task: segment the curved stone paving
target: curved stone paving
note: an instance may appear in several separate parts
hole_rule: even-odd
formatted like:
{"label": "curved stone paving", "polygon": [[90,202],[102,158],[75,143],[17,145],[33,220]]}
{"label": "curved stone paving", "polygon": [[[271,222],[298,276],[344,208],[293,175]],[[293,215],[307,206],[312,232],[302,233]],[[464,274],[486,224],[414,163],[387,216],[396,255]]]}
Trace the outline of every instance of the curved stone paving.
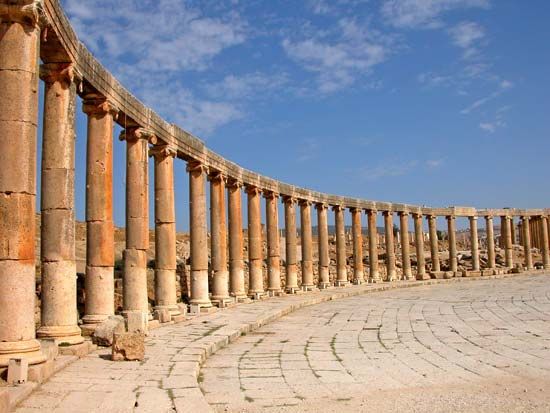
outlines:
{"label": "curved stone paving", "polygon": [[241,338],[206,361],[199,377],[202,390],[211,406],[221,412],[293,411],[297,412],[394,411],[550,411],[550,276],[533,276],[396,290],[328,302],[300,310]]}

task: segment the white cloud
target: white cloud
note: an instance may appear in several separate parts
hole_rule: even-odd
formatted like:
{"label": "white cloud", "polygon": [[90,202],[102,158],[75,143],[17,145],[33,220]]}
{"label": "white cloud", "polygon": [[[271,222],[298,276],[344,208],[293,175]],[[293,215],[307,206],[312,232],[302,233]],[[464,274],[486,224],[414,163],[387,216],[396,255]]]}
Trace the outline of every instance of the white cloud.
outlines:
{"label": "white cloud", "polygon": [[214,98],[235,99],[263,99],[269,94],[278,91],[290,81],[286,73],[271,75],[258,72],[253,72],[241,76],[233,75],[228,75],[222,81],[206,85],[205,89],[210,96]]}
{"label": "white cloud", "polygon": [[496,132],[498,129],[506,127],[507,125],[505,118],[505,114],[513,107],[509,106],[504,106],[496,110],[495,116],[493,120],[479,123],[480,129],[492,134]]}
{"label": "white cloud", "polygon": [[369,28],[365,25],[359,25],[354,19],[340,19],[338,23],[337,34],[331,39],[319,36],[298,40],[284,39],[282,43],[283,48],[288,56],[303,66],[306,70],[317,74],[318,90],[322,93],[332,93],[350,86],[361,76],[369,73],[373,67],[385,61],[391,52],[391,39]]}
{"label": "white cloud", "polygon": [[467,8],[488,8],[490,5],[490,0],[384,0],[381,7],[381,13],[385,21],[389,24],[399,28],[421,28],[426,29],[442,27],[444,25],[440,18],[442,14],[454,9]]}
{"label": "white cloud", "polygon": [[461,111],[462,114],[468,114],[489,102],[499,97],[505,91],[513,87],[513,83],[506,80],[501,81],[497,90],[486,96],[475,101],[470,105]]}
{"label": "white cloud", "polygon": [[482,42],[486,35],[484,28],[480,25],[474,22],[462,22],[448,30],[454,44],[464,50],[463,55],[464,60],[471,60],[481,58],[481,53],[479,49],[480,43]]}

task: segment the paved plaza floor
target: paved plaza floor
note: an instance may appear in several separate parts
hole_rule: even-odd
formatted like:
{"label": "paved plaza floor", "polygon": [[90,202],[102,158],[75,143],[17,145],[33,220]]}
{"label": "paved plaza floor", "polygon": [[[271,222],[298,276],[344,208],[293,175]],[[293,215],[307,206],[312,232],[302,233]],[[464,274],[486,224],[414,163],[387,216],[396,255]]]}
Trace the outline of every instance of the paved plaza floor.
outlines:
{"label": "paved plaza floor", "polygon": [[460,279],[433,285],[416,282],[399,282],[392,286],[416,287],[372,292],[390,285],[356,286],[272,299],[236,307],[154,330],[146,342],[146,359],[142,362],[111,362],[107,348],[77,361],[50,379],[19,406],[18,412],[206,412],[210,409],[221,412],[323,412],[400,411],[439,412],[550,411],[550,275],[522,275],[508,278],[472,280]]}
{"label": "paved plaza floor", "polygon": [[398,411],[439,412],[550,411],[550,276],[529,276],[504,279],[397,290],[328,302],[300,310],[241,338],[206,361],[200,376],[201,386],[208,402],[219,412],[322,412]]}

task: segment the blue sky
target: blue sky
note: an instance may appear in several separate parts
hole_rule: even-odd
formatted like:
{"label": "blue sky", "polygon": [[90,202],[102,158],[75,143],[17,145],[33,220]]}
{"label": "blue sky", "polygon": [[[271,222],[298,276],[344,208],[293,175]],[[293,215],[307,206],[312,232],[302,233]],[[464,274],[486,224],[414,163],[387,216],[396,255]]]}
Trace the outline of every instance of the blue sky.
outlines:
{"label": "blue sky", "polygon": [[[479,207],[550,207],[550,193],[544,189],[550,179],[547,157],[550,150],[550,55],[547,44],[550,34],[550,3],[543,0],[310,0],[299,1],[281,0],[262,1],[166,0],[153,1],[63,0],[63,5],[81,39],[98,58],[132,92],[161,115],[206,141],[209,147],[245,167],[287,182],[326,192],[378,200],[437,206],[464,205]],[[77,217],[84,218],[85,116],[78,115],[77,178]],[[124,143],[115,141],[115,220],[120,226],[124,221]],[[187,178],[182,160],[176,167],[178,229],[186,229]]]}

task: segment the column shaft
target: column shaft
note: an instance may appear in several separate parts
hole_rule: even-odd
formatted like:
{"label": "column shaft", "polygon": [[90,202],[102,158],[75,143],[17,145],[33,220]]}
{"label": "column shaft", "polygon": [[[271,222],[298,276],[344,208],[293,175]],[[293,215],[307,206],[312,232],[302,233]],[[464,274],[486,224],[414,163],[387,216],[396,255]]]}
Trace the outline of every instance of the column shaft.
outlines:
{"label": "column shaft", "polygon": [[42,285],[41,308],[41,326],[37,333],[39,337],[56,339],[63,343],[76,344],[83,342],[78,322],[75,250],[74,179],[75,120],[76,86],[73,82],[73,67],[68,64],[49,64],[41,66],[41,77],[45,82],[44,116],[42,150],[41,211],[41,249]]}
{"label": "column shaft", "polygon": [[244,276],[243,244],[242,223],[242,203],[241,184],[233,180],[228,182],[228,203],[229,243],[229,259],[230,295],[241,301],[246,299]]}
{"label": "column shaft", "polygon": [[380,281],[380,276],[378,270],[378,235],[376,218],[377,212],[376,210],[367,210],[368,222],[369,251],[369,283],[375,283]]}
{"label": "column shaft", "polygon": [[521,218],[522,220],[522,233],[523,231],[522,238],[525,258],[524,261],[525,268],[528,270],[532,270],[534,268],[533,265],[531,247],[530,224],[529,226],[530,216],[525,216]]}
{"label": "column shaft", "polygon": [[426,274],[425,256],[424,245],[424,235],[422,223],[422,214],[414,214],[415,239],[417,260],[417,271],[416,280],[423,280],[430,279],[430,276]]}
{"label": "column shaft", "polygon": [[408,225],[408,213],[404,212],[399,213],[400,221],[401,246],[402,258],[403,279],[406,280],[414,279],[412,275],[411,265],[410,250],[409,232]]}
{"label": "column shaft", "polygon": [[177,152],[165,145],[154,147],[149,153],[154,156],[155,165],[154,170],[155,214],[155,309],[168,309],[174,317],[181,313],[177,304],[176,273],[177,265],[175,208],[173,160]]}
{"label": "column shaft", "polygon": [[494,233],[493,216],[486,216],[486,226],[487,246],[488,264],[488,268],[493,270],[496,268],[495,247],[494,237]]}
{"label": "column shaft", "polygon": [[36,139],[37,134],[39,41],[38,10],[30,5],[4,4],[0,11],[0,310],[0,366],[7,366],[10,358],[23,357],[33,364],[44,360],[39,343],[35,338],[35,323],[34,319],[36,274],[35,267]]}
{"label": "column shaft", "polygon": [[278,207],[279,195],[272,192],[265,193],[266,205],[267,236],[268,278],[268,291],[272,294],[276,294],[281,292],[281,280],[280,263],[281,259],[280,254],[279,223]]}
{"label": "column shaft", "polygon": [[441,270],[440,267],[438,239],[437,228],[437,218],[430,214],[427,218],[429,226],[430,250],[431,254],[432,266],[432,272],[438,272]]}
{"label": "column shaft", "polygon": [[205,167],[197,162],[189,162],[187,169],[189,175],[190,183],[189,188],[190,204],[189,202],[190,216],[190,248],[191,252],[190,297],[190,304],[206,308],[213,306],[209,297],[208,270],[207,213],[206,208],[205,179]]}
{"label": "column shaft", "polygon": [[477,217],[469,217],[470,225],[471,248],[472,260],[472,271],[480,271],[479,248],[478,234],[477,225]]}
{"label": "column shaft", "polygon": [[396,278],[396,270],[395,251],[394,244],[393,221],[393,213],[390,211],[385,211],[383,212],[385,228],[386,248],[386,259],[387,277],[386,281],[394,281]]}
{"label": "column shaft", "polygon": [[318,230],[318,245],[319,261],[318,265],[319,279],[319,288],[324,289],[330,286],[330,277],[329,268],[330,264],[329,249],[328,224],[327,213],[328,208],[326,204],[317,204]]}
{"label": "column shaft", "polygon": [[290,197],[284,197],[285,213],[285,232],[286,276],[286,280],[285,291],[292,293],[298,289],[297,272],[297,240],[296,221],[295,200]]}
{"label": "column shaft", "polygon": [[363,210],[356,208],[351,209],[352,219],[353,248],[354,264],[354,275],[353,280],[355,284],[362,284],[364,281],[363,251],[362,223],[361,216]]}
{"label": "column shaft", "polygon": [[540,220],[541,241],[542,245],[542,256],[544,269],[550,269],[550,247],[549,243],[548,222],[548,216],[542,216]]}
{"label": "column shaft", "polygon": [[348,282],[346,255],[345,227],[344,222],[344,208],[340,206],[334,206],[333,209],[335,213],[336,241],[336,257],[337,273],[336,286],[345,286]]}
{"label": "column shaft", "polygon": [[449,270],[454,273],[456,273],[458,269],[457,255],[456,238],[456,216],[448,216],[446,217],[448,224],[448,232],[449,254]]}
{"label": "column shaft", "polygon": [[263,250],[262,239],[261,212],[260,203],[261,205],[260,188],[250,186],[247,187],[248,201],[248,249],[249,271],[249,288],[248,295],[256,299],[260,295],[264,294],[263,277]]}
{"label": "column shaft", "polygon": [[505,259],[505,263],[506,267],[510,269],[513,268],[513,244],[511,226],[513,222],[511,218],[507,216],[501,216],[501,238],[503,235],[504,239]]}
{"label": "column shaft", "polygon": [[311,202],[302,200],[300,203],[301,229],[302,268],[302,282],[301,289],[308,291],[312,290],[314,286],[313,267],[312,240],[311,209]]}

